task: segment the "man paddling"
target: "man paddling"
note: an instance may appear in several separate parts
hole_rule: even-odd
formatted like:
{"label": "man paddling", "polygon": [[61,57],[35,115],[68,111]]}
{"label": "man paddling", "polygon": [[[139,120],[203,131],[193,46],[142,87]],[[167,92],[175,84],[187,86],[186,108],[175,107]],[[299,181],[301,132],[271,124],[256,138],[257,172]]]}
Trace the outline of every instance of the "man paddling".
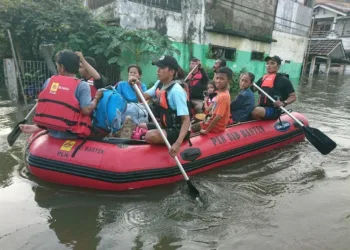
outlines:
{"label": "man paddling", "polygon": [[280,107],[284,107],[292,103],[296,100],[296,96],[294,88],[292,84],[289,79],[282,74],[278,73],[281,65],[281,58],[277,56],[271,57],[269,56],[265,58],[266,64],[267,73],[263,77],[258,80],[256,84],[260,87],[271,96],[277,100],[275,103],[271,102],[263,93],[260,93],[258,103],[259,106],[255,107],[252,113],[252,118],[258,120],[273,120],[278,119],[281,114]]}
{"label": "man paddling", "polygon": [[102,91],[98,91],[91,102],[90,86],[85,81],[80,80],[75,77],[78,72],[80,59],[73,51],[63,50],[58,53],[56,57],[56,64],[59,75],[53,76],[45,83],[43,91],[39,95],[36,113],[33,120],[36,125],[20,125],[21,130],[25,133],[35,133],[43,128],[48,130],[51,136],[60,139],[74,139],[78,136],[85,137],[90,135],[91,131],[91,120],[90,115],[96,107],[99,100],[103,95]]}
{"label": "man paddling", "polygon": [[[157,73],[159,81],[150,89],[143,93],[144,98],[148,100],[152,98],[157,99],[155,116],[160,119],[161,126],[165,135],[172,146],[169,152],[172,157],[176,156],[180,150],[180,147],[184,139],[189,136],[190,121],[189,110],[187,104],[187,96],[185,91],[176,80],[176,74],[179,67],[177,60],[171,56],[162,56],[158,61],[151,63],[158,67]],[[141,123],[138,127],[148,129],[145,138],[146,142],[153,144],[165,144],[160,133],[156,128],[155,124],[151,123]],[[131,78],[130,84],[139,84],[139,89],[142,90],[137,79],[134,82]]]}

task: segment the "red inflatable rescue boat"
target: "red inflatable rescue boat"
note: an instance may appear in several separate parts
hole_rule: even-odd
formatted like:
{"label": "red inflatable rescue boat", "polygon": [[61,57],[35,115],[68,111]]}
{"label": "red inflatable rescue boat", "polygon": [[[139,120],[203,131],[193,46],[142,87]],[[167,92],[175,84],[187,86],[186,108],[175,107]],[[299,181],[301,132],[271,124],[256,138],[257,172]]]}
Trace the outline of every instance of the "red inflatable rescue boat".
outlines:
{"label": "red inflatable rescue boat", "polygon": [[[35,176],[45,181],[66,185],[105,190],[115,190],[119,191],[147,187],[175,182],[184,179],[174,160],[169,154],[166,146],[150,145],[142,141],[111,138],[107,140],[96,141],[92,140],[61,140],[53,138],[43,131],[32,135],[29,139],[29,144],[26,151],[26,160],[29,171]],[[288,115],[282,115],[281,120],[267,121],[253,121],[227,127],[226,132],[204,135],[196,135],[191,138],[192,148],[186,140],[181,147],[179,159],[188,175],[193,175],[258,154],[295,142],[304,140],[304,132]],[[308,125],[307,119],[301,114],[293,112],[296,117],[306,125]]]}

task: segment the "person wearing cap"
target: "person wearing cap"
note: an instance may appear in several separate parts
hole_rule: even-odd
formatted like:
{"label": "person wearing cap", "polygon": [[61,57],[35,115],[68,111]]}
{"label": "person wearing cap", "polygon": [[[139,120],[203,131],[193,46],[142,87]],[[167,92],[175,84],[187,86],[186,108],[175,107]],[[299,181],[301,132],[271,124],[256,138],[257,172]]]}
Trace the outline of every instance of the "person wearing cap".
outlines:
{"label": "person wearing cap", "polygon": [[282,61],[280,57],[276,56],[271,57],[269,56],[265,58],[266,64],[267,73],[255,83],[264,90],[268,94],[276,100],[276,103],[271,102],[263,93],[259,93],[258,106],[254,108],[252,114],[252,118],[258,120],[273,120],[278,119],[281,114],[280,107],[284,107],[292,103],[296,100],[296,96],[294,88],[292,84],[289,79],[282,74],[278,73]]}
{"label": "person wearing cap", "polygon": [[197,67],[188,79],[188,82],[190,94],[190,101],[194,109],[196,115],[198,113],[203,113],[203,110],[202,110],[204,98],[203,92],[206,91],[207,85],[209,81],[209,79],[206,73],[202,67],[201,68],[201,63],[199,59],[195,58],[192,58],[190,64],[190,68],[191,72],[197,65]]}
{"label": "person wearing cap", "polygon": [[[157,74],[159,81],[157,81],[153,87],[142,93],[145,99],[148,100],[152,98],[157,100],[156,101],[155,117],[159,119],[161,127],[169,142],[172,146],[168,153],[173,157],[177,155],[180,149],[183,140],[189,138],[190,132],[189,130],[190,126],[190,121],[189,110],[187,104],[187,96],[185,91],[176,80],[179,67],[177,60],[171,56],[163,56],[157,61],[151,64],[158,67]],[[145,136],[146,143],[154,144],[164,144],[164,142],[159,131],[158,131],[153,123],[142,123],[137,126],[148,130]],[[140,81],[136,78],[132,78],[128,80],[130,84],[137,84],[142,92]]]}

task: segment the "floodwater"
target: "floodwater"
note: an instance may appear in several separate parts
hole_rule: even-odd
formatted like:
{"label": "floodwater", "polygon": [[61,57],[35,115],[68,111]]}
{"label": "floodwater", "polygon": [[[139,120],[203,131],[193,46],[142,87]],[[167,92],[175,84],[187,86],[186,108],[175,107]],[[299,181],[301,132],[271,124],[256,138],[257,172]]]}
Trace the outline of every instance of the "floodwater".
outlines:
{"label": "floodwater", "polygon": [[318,128],[337,142],[339,146],[330,154],[324,157],[308,142],[291,145],[247,160],[201,174],[192,178],[195,185],[202,193],[203,201],[199,203],[188,196],[185,182],[147,189],[120,193],[102,192],[56,185],[45,183],[27,174],[22,159],[21,151],[25,140],[25,135],[20,137],[13,148],[9,148],[6,142],[6,137],[17,120],[23,119],[25,111],[11,106],[3,90],[0,94],[0,249],[83,249],[219,249],[350,249],[350,79],[345,77],[331,77],[325,78],[303,79],[297,89],[298,101],[292,109],[306,114],[312,127]]}

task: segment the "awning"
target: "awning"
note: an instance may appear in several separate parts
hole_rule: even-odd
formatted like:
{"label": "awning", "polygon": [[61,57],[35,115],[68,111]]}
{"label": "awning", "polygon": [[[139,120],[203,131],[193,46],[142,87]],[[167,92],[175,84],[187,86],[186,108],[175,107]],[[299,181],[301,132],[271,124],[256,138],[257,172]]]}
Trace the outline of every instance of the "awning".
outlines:
{"label": "awning", "polygon": [[333,60],[334,59],[344,59],[345,57],[345,52],[342,41],[341,39],[314,39],[309,42],[311,42],[310,46],[309,55],[316,56],[324,56],[329,58]]}

